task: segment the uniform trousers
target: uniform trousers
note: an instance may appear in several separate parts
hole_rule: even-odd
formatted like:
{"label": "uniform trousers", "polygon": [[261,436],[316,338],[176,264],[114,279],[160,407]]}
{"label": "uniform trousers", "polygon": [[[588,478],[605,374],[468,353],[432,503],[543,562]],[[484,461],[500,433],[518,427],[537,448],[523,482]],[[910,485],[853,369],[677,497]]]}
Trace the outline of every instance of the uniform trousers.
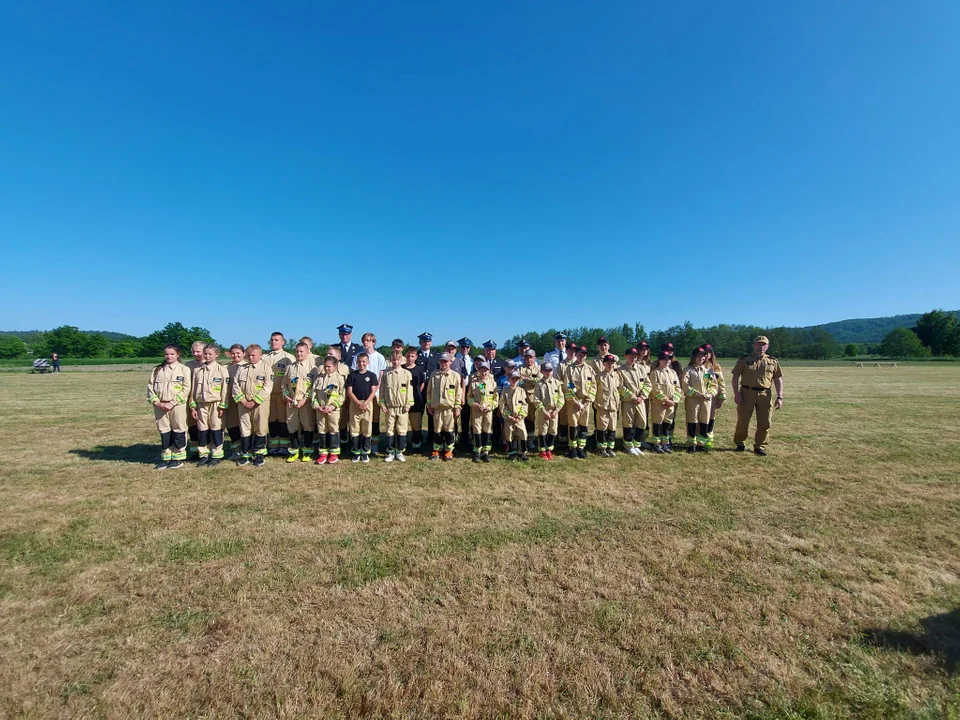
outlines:
{"label": "uniform trousers", "polygon": [[748,436],[751,417],[756,411],[757,421],[754,443],[754,449],[762,447],[767,441],[771,424],[772,395],[769,389],[758,391],[745,387],[741,387],[742,404],[737,405],[737,423],[733,441],[738,445],[744,443]]}

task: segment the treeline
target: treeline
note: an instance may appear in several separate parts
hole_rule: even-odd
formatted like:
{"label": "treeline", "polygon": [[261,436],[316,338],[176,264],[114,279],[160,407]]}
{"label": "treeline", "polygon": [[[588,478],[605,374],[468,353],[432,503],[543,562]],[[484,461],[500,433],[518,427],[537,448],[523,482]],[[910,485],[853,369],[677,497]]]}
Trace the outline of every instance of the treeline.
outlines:
{"label": "treeline", "polygon": [[152,358],[162,356],[164,346],[173,343],[187,350],[194,341],[215,342],[208,330],[200,327],[186,327],[179,323],[168,323],[165,327],[143,337],[126,336],[118,333],[106,333],[94,331],[82,331],[74,326],[61,326],[49,331],[33,331],[16,335],[10,334],[0,337],[0,358],[47,357],[54,353],[66,358],[130,358],[147,357]]}
{"label": "treeline", "polygon": [[898,328],[889,332],[880,345],[880,354],[894,358],[923,357],[960,357],[960,323],[955,313],[941,310],[933,310],[920,316],[913,328]]}

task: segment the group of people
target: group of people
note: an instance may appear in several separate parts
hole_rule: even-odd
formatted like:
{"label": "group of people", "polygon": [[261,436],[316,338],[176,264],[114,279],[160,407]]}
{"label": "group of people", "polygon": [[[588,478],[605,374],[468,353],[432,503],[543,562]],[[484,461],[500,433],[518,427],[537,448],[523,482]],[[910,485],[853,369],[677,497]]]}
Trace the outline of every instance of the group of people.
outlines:
{"label": "group of people", "polygon": [[[290,354],[283,333],[272,333],[267,352],[258,344],[230,346],[228,364],[221,364],[219,346],[197,342],[190,348],[194,359],[182,364],[178,346],[165,346],[164,360],[152,371],[147,389],[161,439],[161,460],[156,469],[177,469],[193,451],[200,465],[215,466],[226,457],[228,441],[238,465],[264,465],[267,455],[285,456],[287,462],[339,463],[342,447],[348,445],[354,463],[370,462],[374,435],[385,462],[405,462],[407,452],[425,450],[433,461],[451,461],[458,443],[478,462],[488,462],[496,447],[512,461],[526,462],[533,453],[548,461],[565,448],[568,459],[585,459],[590,425],[594,426],[596,454],[613,458],[618,428],[622,428],[622,447],[628,455],[642,455],[645,448],[664,455],[682,443],[688,452],[709,452],[713,446],[715,416],[727,397],[723,371],[709,343],[695,349],[684,368],[677,359],[672,343],[665,344],[654,357],[646,341],[627,351],[623,360],[612,354],[606,337],[598,337],[596,357],[561,333],[554,335],[555,348],[541,357],[522,339],[512,360],[497,357],[497,344],[489,339],[475,357],[469,337],[447,342],[442,352],[434,351],[431,333],[419,334],[417,347],[394,339],[388,359],[376,350],[376,336],[365,332],[359,344],[352,342],[353,327],[341,324],[338,343],[330,345],[326,356],[313,355],[313,340],[303,336]],[[769,339],[760,335],[732,371],[731,388],[739,412],[734,437],[737,451],[744,451],[752,414],[757,414],[754,453],[765,456],[771,408],[783,406],[783,379],[778,361],[767,353]],[[685,410],[686,443],[674,438],[679,406]]]}

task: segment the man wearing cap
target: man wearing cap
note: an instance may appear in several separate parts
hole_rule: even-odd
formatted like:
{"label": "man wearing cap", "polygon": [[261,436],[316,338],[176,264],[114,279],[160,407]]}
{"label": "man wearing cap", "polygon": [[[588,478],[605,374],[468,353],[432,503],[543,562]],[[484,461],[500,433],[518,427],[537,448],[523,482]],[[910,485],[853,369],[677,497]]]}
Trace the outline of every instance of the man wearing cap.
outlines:
{"label": "man wearing cap", "polygon": [[533,397],[533,408],[536,412],[536,429],[540,444],[540,457],[549,460],[554,459],[553,450],[555,446],[559,415],[565,402],[563,385],[554,375],[554,365],[548,361],[540,365],[541,373],[541,378],[536,385]]}
{"label": "man wearing cap", "polygon": [[489,364],[484,360],[479,360],[476,364],[476,372],[470,377],[467,392],[467,403],[470,408],[470,427],[473,437],[473,462],[489,462],[489,454],[492,448],[492,437],[493,421],[498,404],[497,384],[491,373]]}
{"label": "man wearing cap", "polygon": [[765,336],[757,336],[753,343],[753,352],[740,358],[732,371],[732,388],[737,409],[737,422],[734,439],[738,453],[744,451],[752,414],[756,411],[757,423],[754,441],[754,453],[760,456],[768,455],[764,445],[767,439],[771,423],[771,385],[776,391],[775,408],[780,409],[783,405],[783,384],[781,368],[777,359],[767,354],[770,340]]}
{"label": "man wearing cap", "polygon": [[563,332],[557,332],[552,336],[556,347],[543,355],[543,362],[550,362],[554,368],[554,374],[559,377],[558,370],[560,365],[566,357],[566,352],[565,352],[567,337]]}
{"label": "man wearing cap", "polygon": [[576,361],[566,367],[564,374],[566,403],[572,404],[569,419],[569,447],[568,457],[586,459],[586,446],[588,429],[589,411],[596,396],[596,377],[591,367],[586,361],[588,351],[585,346],[578,346],[576,353]]}
{"label": "man wearing cap", "polygon": [[499,400],[499,411],[504,421],[504,439],[508,445],[509,451],[509,460],[514,461],[525,461],[529,460],[524,444],[527,439],[527,431],[524,421],[529,412],[526,392],[520,385],[520,373],[515,370],[507,374],[508,386],[501,392]]}
{"label": "man wearing cap", "polygon": [[521,338],[517,343],[518,355],[513,359],[517,367],[519,368],[523,366],[525,353],[530,347],[529,342],[525,339]]}
{"label": "man wearing cap", "polygon": [[438,369],[429,377],[426,398],[428,412],[434,421],[434,432],[433,449],[430,459],[437,460],[442,455],[444,461],[452,460],[455,441],[454,431],[457,419],[460,414],[463,401],[463,388],[460,377],[450,369],[453,357],[445,352],[438,357]]}
{"label": "man wearing cap", "polygon": [[419,348],[417,361],[424,369],[425,374],[428,375],[436,370],[438,366],[438,353],[432,350],[432,344],[433,336],[430,332],[425,332],[418,335]]}
{"label": "man wearing cap", "polygon": [[363,350],[362,346],[352,342],[353,325],[343,324],[337,328],[340,341],[334,344],[340,349],[340,360],[349,367],[353,366],[353,359],[355,355]]}
{"label": "man wearing cap", "polygon": [[620,414],[624,448],[627,453],[633,455],[642,455],[641,447],[645,439],[647,423],[646,403],[651,390],[647,371],[639,361],[640,352],[638,348],[631,348],[626,353],[626,361],[618,369],[621,382],[620,393],[621,399]]}
{"label": "man wearing cap", "polygon": [[287,451],[289,447],[289,432],[287,424],[287,405],[282,393],[282,386],[287,367],[296,362],[296,358],[290,353],[284,350],[285,336],[278,331],[271,334],[270,341],[270,350],[262,355],[262,359],[272,368],[273,388],[269,402],[270,402],[268,427],[269,431],[268,448],[268,454],[275,456],[287,456]]}
{"label": "man wearing cap", "polygon": [[503,375],[506,361],[497,357],[497,342],[490,340],[483,343],[483,355],[484,359],[490,367],[491,373],[496,381]]}

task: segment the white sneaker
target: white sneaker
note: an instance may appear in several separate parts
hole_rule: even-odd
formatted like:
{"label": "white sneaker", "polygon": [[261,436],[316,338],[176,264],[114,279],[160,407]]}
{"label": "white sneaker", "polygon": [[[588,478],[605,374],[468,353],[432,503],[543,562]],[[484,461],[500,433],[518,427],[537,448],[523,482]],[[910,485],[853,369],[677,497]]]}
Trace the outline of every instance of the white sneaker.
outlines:
{"label": "white sneaker", "polygon": [[389,454],[384,458],[384,462],[388,463],[393,462],[394,458],[393,454]]}
{"label": "white sneaker", "polygon": [[370,462],[369,455],[365,454],[361,456],[361,462],[365,463],[369,463]]}
{"label": "white sneaker", "polygon": [[636,448],[633,448],[634,452],[633,454],[639,456],[644,455],[644,454],[643,450],[638,447],[634,447]]}
{"label": "white sneaker", "polygon": [[396,460],[401,463],[405,463],[406,459],[403,453],[398,452],[395,457]]}
{"label": "white sneaker", "polygon": [[359,463],[361,460],[360,456],[358,455],[357,455],[353,457],[352,462],[355,463]]}

